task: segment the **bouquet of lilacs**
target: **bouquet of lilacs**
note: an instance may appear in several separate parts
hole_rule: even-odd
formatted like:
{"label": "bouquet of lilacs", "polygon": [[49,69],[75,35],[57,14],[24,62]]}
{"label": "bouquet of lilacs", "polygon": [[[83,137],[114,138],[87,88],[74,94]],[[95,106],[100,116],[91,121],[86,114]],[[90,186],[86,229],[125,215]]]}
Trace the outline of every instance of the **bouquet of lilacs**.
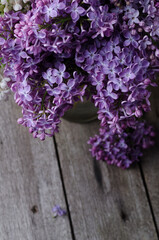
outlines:
{"label": "bouquet of lilacs", "polygon": [[23,116],[17,122],[27,127],[33,136],[42,140],[58,131],[59,124],[65,112],[71,108],[77,101],[83,101],[83,98],[90,99],[98,109],[98,118],[100,122],[99,134],[90,138],[92,156],[99,160],[104,160],[109,164],[113,164],[126,169],[134,162],[139,160],[142,155],[142,150],[153,144],[154,131],[143,118],[143,113],[150,110],[150,104],[149,100],[150,94],[149,86],[156,86],[156,74],[159,64],[159,50],[157,42],[159,35],[159,2],[154,0],[35,0],[31,0],[29,10],[23,7],[15,7],[0,18],[0,57],[6,86],[14,92],[14,98],[16,103],[21,106]]}

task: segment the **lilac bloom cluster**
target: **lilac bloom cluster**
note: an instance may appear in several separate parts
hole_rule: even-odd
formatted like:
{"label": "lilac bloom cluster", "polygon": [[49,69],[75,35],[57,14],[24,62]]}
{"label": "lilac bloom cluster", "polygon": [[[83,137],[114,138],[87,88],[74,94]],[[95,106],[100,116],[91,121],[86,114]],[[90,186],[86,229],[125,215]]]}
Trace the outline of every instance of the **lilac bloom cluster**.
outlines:
{"label": "lilac bloom cluster", "polygon": [[102,160],[107,161],[107,163],[112,165],[112,164],[122,168],[128,168],[134,162],[139,161],[139,158],[143,155],[141,150],[150,147],[154,143],[152,139],[150,138],[154,137],[154,132],[151,126],[148,126],[145,122],[141,122],[127,131],[122,131],[124,132],[113,134],[115,133],[111,130],[113,129],[105,128],[101,128],[100,130],[100,134],[99,136],[97,135],[89,140],[89,143],[93,145],[91,151],[93,156],[98,160]]}
{"label": "lilac bloom cluster", "polygon": [[98,118],[100,122],[100,134],[90,138],[89,142],[92,146],[91,151],[93,156],[98,160],[104,160],[123,168],[127,168],[142,156],[142,150],[153,144],[154,131],[142,118],[144,112],[150,111],[150,104],[149,100],[150,94],[149,86],[155,86],[156,74],[159,64],[159,50],[157,42],[159,35],[159,2],[152,0],[130,0],[124,1],[110,0],[106,3],[101,0],[33,0],[30,9],[26,13],[19,11],[6,13],[0,20],[0,56],[2,63],[5,67],[4,75],[11,80],[6,84],[14,93],[15,102],[22,107],[22,116],[17,122],[27,127],[33,136],[44,140],[46,136],[52,136],[57,131],[61,118],[68,109],[72,108],[75,102],[82,101],[84,97],[90,98],[98,110]]}

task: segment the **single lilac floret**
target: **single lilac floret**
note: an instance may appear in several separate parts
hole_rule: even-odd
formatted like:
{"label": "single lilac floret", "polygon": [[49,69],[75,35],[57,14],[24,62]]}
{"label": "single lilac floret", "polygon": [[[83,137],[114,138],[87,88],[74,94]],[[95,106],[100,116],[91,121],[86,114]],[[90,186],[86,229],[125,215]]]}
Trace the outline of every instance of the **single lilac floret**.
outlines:
{"label": "single lilac floret", "polygon": [[66,12],[69,13],[71,13],[71,17],[73,21],[73,22],[77,22],[79,20],[80,16],[85,14],[85,10],[82,6],[81,8],[76,1],[72,1],[71,6],[66,8]]}
{"label": "single lilac floret", "polygon": [[67,213],[66,210],[62,209],[59,205],[55,205],[53,209],[52,210],[54,214],[54,217],[61,216],[67,215],[65,214]]}

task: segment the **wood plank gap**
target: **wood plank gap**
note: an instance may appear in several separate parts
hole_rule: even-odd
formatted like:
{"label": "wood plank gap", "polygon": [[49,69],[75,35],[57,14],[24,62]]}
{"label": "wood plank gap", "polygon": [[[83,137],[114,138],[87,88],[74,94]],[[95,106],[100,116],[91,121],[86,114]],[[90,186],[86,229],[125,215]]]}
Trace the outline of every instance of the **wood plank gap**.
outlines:
{"label": "wood plank gap", "polygon": [[141,163],[138,163],[141,176],[145,190],[146,195],[150,209],[151,213],[155,228],[158,239],[159,240],[159,232],[156,219],[155,216],[153,208],[151,201],[150,196],[146,182],[144,174]]}
{"label": "wood plank gap", "polygon": [[76,240],[76,237],[75,236],[73,224],[70,212],[68,200],[65,186],[63,175],[61,166],[60,159],[57,146],[56,139],[54,135],[53,137],[53,141],[55,149],[56,157],[57,157],[57,161],[59,169],[59,172],[61,180],[63,191],[66,204],[67,212],[70,224],[70,227],[72,236],[72,240]]}

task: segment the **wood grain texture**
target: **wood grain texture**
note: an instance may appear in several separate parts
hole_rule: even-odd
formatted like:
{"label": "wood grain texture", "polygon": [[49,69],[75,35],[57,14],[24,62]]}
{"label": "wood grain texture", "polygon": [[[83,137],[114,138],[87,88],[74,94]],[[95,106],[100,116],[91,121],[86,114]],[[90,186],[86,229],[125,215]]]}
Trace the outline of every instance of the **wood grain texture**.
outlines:
{"label": "wood grain texture", "polygon": [[65,183],[68,200],[76,238],[78,240],[130,240],[156,240],[157,237],[150,210],[147,200],[143,184],[138,166],[136,165],[129,170],[123,170],[113,166],[109,166],[104,162],[98,162],[93,160],[88,150],[88,146],[86,143],[89,137],[93,135],[97,132],[97,123],[83,124],[70,123],[65,120],[63,120],[60,130],[60,133],[56,135],[56,138],[63,175]]}
{"label": "wood grain texture", "polygon": [[158,138],[154,147],[150,149],[148,149],[145,153],[142,161],[141,164],[142,169],[147,188],[151,203],[153,212],[154,214],[156,225],[159,237],[159,131],[157,135],[158,137]]}
{"label": "wood grain texture", "polygon": [[158,99],[159,93],[159,87],[152,89],[151,102],[151,107],[152,111],[147,114],[147,118],[151,124],[152,123],[154,127],[155,125],[156,133],[156,139],[155,144],[153,148],[147,150],[144,155],[142,163],[142,167],[144,175],[151,201],[154,214],[156,221],[156,222],[158,229],[158,233],[159,231],[159,97]]}
{"label": "wood grain texture", "polygon": [[62,186],[52,138],[48,139],[44,142],[32,138],[25,127],[19,126],[16,122],[17,117],[21,115],[19,109],[10,100],[9,103],[1,103],[0,108],[0,188],[0,240],[7,240],[72,240],[68,216],[53,218],[52,208],[56,203],[66,209]]}

